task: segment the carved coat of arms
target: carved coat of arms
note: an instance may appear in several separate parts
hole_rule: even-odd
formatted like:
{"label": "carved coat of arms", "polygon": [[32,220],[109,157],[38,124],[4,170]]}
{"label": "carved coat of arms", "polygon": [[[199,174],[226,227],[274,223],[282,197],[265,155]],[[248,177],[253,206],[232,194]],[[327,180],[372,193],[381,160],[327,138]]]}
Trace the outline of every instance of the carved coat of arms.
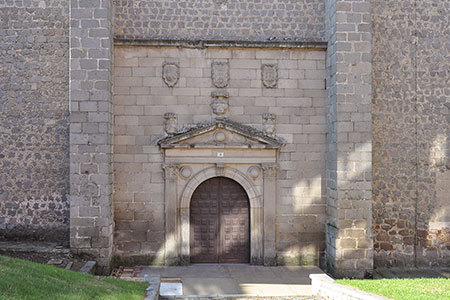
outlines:
{"label": "carved coat of arms", "polygon": [[227,61],[214,61],[211,66],[212,77],[212,81],[215,87],[222,88],[227,86],[229,81],[229,66]]}
{"label": "carved coat of arms", "polygon": [[229,95],[228,92],[224,91],[215,91],[211,93],[212,100],[211,105],[214,114],[219,115],[223,115],[227,113],[229,105],[228,100]]}
{"label": "carved coat of arms", "polygon": [[274,135],[275,131],[275,125],[276,115],[271,113],[267,113],[263,114],[263,130],[265,134],[270,135]]}
{"label": "carved coat of arms", "polygon": [[177,118],[176,114],[172,113],[165,113],[164,116],[165,121],[164,124],[164,129],[166,134],[171,135],[177,133]]}
{"label": "carved coat of arms", "polygon": [[272,88],[276,87],[278,79],[278,74],[277,65],[275,64],[265,64],[263,65],[262,66],[262,79],[263,85],[267,88]]}
{"label": "carved coat of arms", "polygon": [[165,63],[163,64],[162,75],[163,79],[167,86],[171,87],[175,86],[178,81],[179,77],[179,67],[177,64],[173,63]]}

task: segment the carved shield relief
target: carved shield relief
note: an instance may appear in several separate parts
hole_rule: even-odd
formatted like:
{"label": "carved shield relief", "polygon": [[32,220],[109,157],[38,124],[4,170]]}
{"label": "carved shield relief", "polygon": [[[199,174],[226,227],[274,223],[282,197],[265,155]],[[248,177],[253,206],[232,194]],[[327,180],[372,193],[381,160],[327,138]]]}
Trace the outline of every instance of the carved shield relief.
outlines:
{"label": "carved shield relief", "polygon": [[229,66],[227,61],[214,61],[211,66],[212,76],[212,80],[215,87],[222,88],[227,86],[229,81]]}
{"label": "carved shield relief", "polygon": [[164,82],[168,85],[167,86],[171,87],[175,86],[178,81],[179,77],[179,67],[177,64],[173,63],[166,63],[164,64],[163,65],[162,74]]}
{"label": "carved shield relief", "polygon": [[277,66],[276,64],[265,64],[263,65],[262,66],[262,79],[263,85],[267,88],[272,88],[276,87],[278,79],[278,75]]}

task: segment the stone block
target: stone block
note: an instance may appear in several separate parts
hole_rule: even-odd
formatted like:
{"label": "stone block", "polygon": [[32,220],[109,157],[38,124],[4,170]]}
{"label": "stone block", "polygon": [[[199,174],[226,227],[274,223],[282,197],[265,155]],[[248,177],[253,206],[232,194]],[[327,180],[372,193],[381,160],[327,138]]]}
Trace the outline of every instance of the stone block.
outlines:
{"label": "stone block", "polygon": [[108,248],[112,246],[112,240],[110,236],[103,237],[99,236],[101,237],[93,237],[91,243],[93,248],[98,248],[96,249],[104,248]]}
{"label": "stone block", "polygon": [[121,243],[119,242],[117,246],[118,246],[118,250],[127,253],[131,253],[140,251],[141,247],[141,243],[137,242],[127,242]]}
{"label": "stone block", "polygon": [[91,239],[90,237],[86,237],[82,238],[78,237],[79,238],[72,238],[70,242],[71,247],[72,247],[75,249],[79,249],[90,248],[91,246]]}

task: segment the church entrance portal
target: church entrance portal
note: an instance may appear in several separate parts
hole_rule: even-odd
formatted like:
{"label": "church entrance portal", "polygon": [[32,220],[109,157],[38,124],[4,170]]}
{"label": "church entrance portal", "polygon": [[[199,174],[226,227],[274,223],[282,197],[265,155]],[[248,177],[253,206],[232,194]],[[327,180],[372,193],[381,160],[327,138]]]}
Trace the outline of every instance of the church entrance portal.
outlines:
{"label": "church entrance portal", "polygon": [[216,177],[205,181],[199,185],[192,195],[190,209],[190,261],[193,263],[249,263],[250,256],[249,203],[248,197],[244,189],[236,181],[223,177]]}

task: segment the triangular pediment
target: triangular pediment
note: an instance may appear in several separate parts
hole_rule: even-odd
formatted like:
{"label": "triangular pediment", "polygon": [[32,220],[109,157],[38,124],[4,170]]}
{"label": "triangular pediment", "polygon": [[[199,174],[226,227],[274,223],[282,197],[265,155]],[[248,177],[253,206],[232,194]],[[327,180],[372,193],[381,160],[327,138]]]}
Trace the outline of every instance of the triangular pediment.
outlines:
{"label": "triangular pediment", "polygon": [[165,137],[158,142],[161,148],[261,148],[279,148],[283,145],[283,141],[279,138],[275,136],[269,136],[262,131],[250,126],[245,125],[225,119],[217,119],[211,123],[204,123],[183,129],[182,131],[173,135]]}

